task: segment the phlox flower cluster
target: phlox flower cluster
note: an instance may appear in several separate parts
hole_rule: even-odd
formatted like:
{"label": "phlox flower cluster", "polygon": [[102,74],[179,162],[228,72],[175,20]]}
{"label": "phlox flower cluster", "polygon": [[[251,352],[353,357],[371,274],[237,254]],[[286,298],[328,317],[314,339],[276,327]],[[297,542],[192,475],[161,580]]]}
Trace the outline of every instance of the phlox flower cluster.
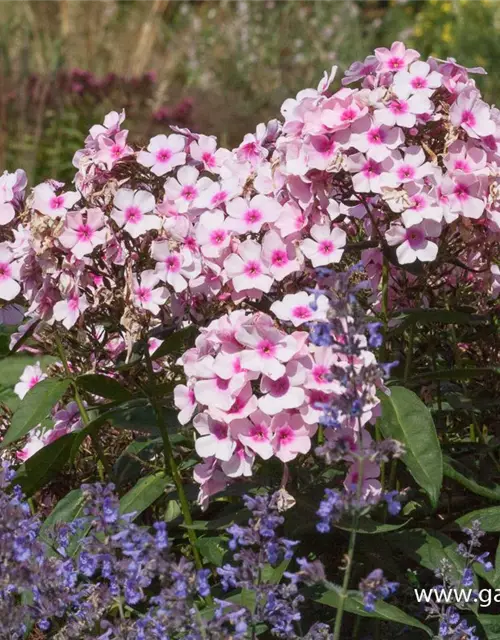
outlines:
{"label": "phlox flower cluster", "polygon": [[[499,111],[484,103],[469,70],[452,61],[420,60],[419,54],[398,42],[349,67],[338,91],[330,88],[336,73],[326,74],[316,89],[305,89],[281,106],[282,119],[259,125],[233,150],[221,148],[213,137],[174,127],[172,133],[154,136],[143,149],[135,146],[123,125],[126,113],[113,111],[91,129],[83,147],[74,154],[75,179],[71,186],[49,179],[27,194],[25,173],[4,174],[0,180],[0,299],[8,303],[2,314],[9,317],[23,305],[27,316],[19,334],[38,321],[46,335],[53,331],[72,332],[70,364],[77,373],[91,371],[112,372],[118,359],[129,361],[137,341],[152,337],[150,332],[213,320],[211,334],[182,360],[189,381],[176,392],[182,421],[187,422],[196,408],[197,452],[207,461],[196,472],[203,502],[230,478],[250,474],[254,459],[275,456],[285,463],[308,451],[320,415],[349,430],[356,431],[376,415],[376,364],[370,351],[339,355],[318,328],[308,343],[306,332],[283,330],[320,319],[325,300],[312,309],[305,288],[315,279],[315,269],[329,268],[353,250],[365,248],[360,257],[367,273],[374,309],[380,301],[380,285],[384,264],[388,269],[388,303],[429,304],[422,287],[449,289],[464,284],[487,294],[500,292],[497,244],[500,226],[498,176]],[[358,405],[350,404],[351,382],[340,374],[359,368],[374,375]],[[270,309],[282,325],[263,314],[251,314],[248,307]],[[216,326],[227,323],[230,339],[217,336]],[[416,274],[426,266],[425,282]],[[374,328],[372,348],[379,339]]]}
{"label": "phlox flower cluster", "polygon": [[174,391],[175,403],[180,410],[179,421],[184,424],[192,420],[197,436],[195,447],[204,462],[195,468],[194,477],[200,485],[200,502],[205,505],[209,495],[221,490],[230,479],[251,475],[255,459],[266,460],[274,456],[284,463],[294,460],[298,454],[309,452],[320,413],[312,405],[322,388],[328,389],[330,384],[324,375],[328,370],[329,349],[308,344],[308,332],[293,330],[289,333],[278,327],[272,317],[267,314],[236,310],[214,321],[200,331],[195,347],[186,351],[180,359],[187,379],[187,385],[178,385]]}
{"label": "phlox flower cluster", "polygon": [[116,306],[123,333],[131,332],[131,320],[157,323],[202,306],[203,300],[260,298],[285,280],[296,280],[305,269],[340,262],[348,239],[363,238],[374,245],[361,259],[372,269],[375,291],[382,252],[394,252],[393,265],[436,261],[437,266],[457,257],[484,286],[498,288],[494,251],[499,229],[497,186],[497,110],[484,103],[468,70],[452,62],[421,61],[417,53],[396,42],[390,50],[379,49],[363,63],[355,63],[347,72],[343,83],[360,82],[360,88],[329,89],[335,72],[322,80],[317,89],[306,89],[282,105],[283,120],[261,125],[232,151],[218,147],[215,138],[180,129],[169,135],[157,135],[140,151],[128,142],[128,131],[122,128],[124,113],[110,112],[102,125],[92,126],[84,148],[75,154],[75,185],[69,188],[53,180],[38,185],[23,204],[24,174],[4,174],[1,219],[3,234],[0,297],[10,301],[21,291],[29,305],[29,316],[63,324],[68,330],[85,317],[90,321],[102,305]]}

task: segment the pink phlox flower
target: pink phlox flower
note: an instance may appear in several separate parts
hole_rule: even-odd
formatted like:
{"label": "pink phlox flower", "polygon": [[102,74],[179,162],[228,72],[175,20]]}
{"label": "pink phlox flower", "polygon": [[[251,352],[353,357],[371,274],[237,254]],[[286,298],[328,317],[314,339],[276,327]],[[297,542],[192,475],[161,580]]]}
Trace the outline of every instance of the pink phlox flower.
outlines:
{"label": "pink phlox flower", "polygon": [[427,262],[432,261],[436,258],[438,251],[438,245],[428,239],[439,237],[441,230],[441,224],[433,220],[425,220],[421,223],[407,227],[400,225],[394,224],[386,231],[385,236],[387,243],[391,246],[397,246],[396,252],[397,258],[400,264],[409,264],[414,262],[418,259],[422,262]]}
{"label": "pink phlox flower", "polygon": [[274,225],[280,232],[281,237],[285,238],[290,235],[299,233],[307,224],[307,216],[301,208],[298,203],[291,201],[285,204],[282,208],[282,213]]}
{"label": "pink phlox flower", "polygon": [[260,140],[253,134],[246,134],[242,142],[234,152],[237,159],[241,161],[248,162],[253,166],[257,165],[268,156],[268,151],[262,145]]}
{"label": "pink phlox flower", "polygon": [[16,456],[20,461],[24,462],[30,458],[36,453],[42,449],[46,444],[44,436],[40,430],[34,430],[30,432],[28,440],[22,449],[16,452]]}
{"label": "pink phlox flower", "polygon": [[255,196],[249,201],[243,198],[235,198],[227,204],[227,212],[229,216],[227,223],[230,229],[242,234],[250,232],[258,233],[264,224],[269,224],[277,220],[281,213],[281,208],[275,200],[269,197],[260,194]]}
{"label": "pink phlox flower", "polygon": [[137,238],[152,229],[159,229],[161,224],[160,219],[157,215],[151,214],[155,207],[155,200],[153,194],[143,190],[133,191],[130,189],[122,188],[117,191],[114,200],[114,207],[111,213],[111,218],[133,238]]}
{"label": "pink phlox flower", "polygon": [[89,255],[96,247],[105,243],[108,236],[108,229],[104,227],[104,215],[100,209],[94,208],[83,211],[71,212],[67,214],[63,231],[59,238],[60,243],[66,248],[70,249],[77,259],[82,259],[85,255]]}
{"label": "pink phlox flower", "polygon": [[487,171],[487,154],[483,149],[476,147],[471,140],[468,143],[458,140],[448,147],[448,152],[443,159],[444,164],[450,174],[465,174],[474,173],[474,175],[486,175]]}
{"label": "pink phlox flower", "polygon": [[381,72],[391,72],[396,73],[407,69],[409,65],[419,58],[420,54],[416,51],[412,49],[406,49],[405,45],[401,42],[394,42],[389,50],[385,47],[375,49],[375,56],[381,65],[378,70]]}
{"label": "pink phlox flower", "polygon": [[[279,320],[291,322],[296,327],[304,323],[319,319],[325,318],[325,313],[329,306],[329,302],[326,296],[323,295],[315,296],[304,291],[293,294],[286,294],[282,300],[275,301],[271,306],[270,309]],[[313,310],[313,303],[316,308]]]}
{"label": "pink phlox flower", "polygon": [[199,260],[194,258],[192,253],[188,249],[183,249],[179,252],[170,251],[169,240],[161,240],[152,242],[151,251],[151,255],[153,259],[157,261],[155,271],[159,276],[161,280],[171,285],[178,294],[187,289],[189,281],[199,275],[201,271],[201,265]]}
{"label": "pink phlox flower", "polygon": [[259,398],[258,403],[259,408],[268,415],[272,416],[286,409],[298,409],[304,404],[306,395],[303,387],[307,373],[305,368],[298,361],[294,360],[287,363],[285,374],[276,380],[263,376],[260,383],[260,390],[263,395]]}
{"label": "pink phlox flower", "polygon": [[486,183],[485,178],[477,177],[472,174],[458,174],[453,177],[453,185],[451,190],[448,194],[451,212],[456,212],[465,217],[475,219],[480,218],[484,211],[486,204],[485,199],[487,195]]}
{"label": "pink phlox flower", "polygon": [[214,495],[225,489],[228,483],[228,478],[223,472],[220,467],[220,461],[214,457],[210,457],[203,462],[195,466],[193,476],[195,481],[200,484],[200,488],[197,500],[202,510],[206,510],[210,496]]}
{"label": "pink phlox flower", "polygon": [[361,491],[363,496],[372,495],[379,495],[383,489],[380,482],[378,479],[380,475],[380,468],[375,462],[369,461],[364,461],[363,466],[359,461],[355,461],[351,466],[344,482],[345,488],[355,493],[357,492],[360,475],[361,473]]}
{"label": "pink phlox flower", "polygon": [[330,228],[330,225],[313,225],[310,230],[311,238],[306,238],[300,245],[300,249],[305,256],[310,259],[314,267],[336,263],[341,260],[347,237],[345,231],[337,227]]}
{"label": "pink phlox flower", "polygon": [[234,399],[234,401],[230,408],[226,411],[216,407],[211,408],[211,414],[214,418],[228,424],[236,419],[247,417],[257,409],[257,399],[253,392],[251,384],[247,382],[240,392]]}
{"label": "pink phlox flower", "polygon": [[213,181],[209,178],[205,177],[199,178],[199,171],[194,167],[185,165],[178,170],[176,178],[168,178],[165,184],[165,195],[168,200],[173,201],[181,214],[193,208],[195,202],[203,191],[212,185]]}
{"label": "pink phlox flower", "polygon": [[307,165],[308,169],[315,169],[326,172],[339,153],[339,146],[334,136],[322,135],[309,136],[309,140],[304,144],[304,149],[307,160]]}
{"label": "pink phlox flower", "polygon": [[200,251],[205,257],[217,259],[225,252],[229,246],[231,238],[231,232],[227,221],[223,212],[219,209],[212,211],[207,211],[200,216],[196,229],[196,239],[200,246]]}
{"label": "pink phlox flower", "polygon": [[69,209],[71,209],[81,198],[80,193],[69,191],[56,196],[55,188],[47,182],[36,186],[33,190],[33,207],[43,214],[53,218],[64,217]]}
{"label": "pink phlox flower", "polygon": [[39,361],[34,365],[29,365],[25,367],[19,381],[14,387],[14,391],[21,400],[25,397],[29,390],[31,389],[42,380],[47,378],[46,374],[43,373]]}
{"label": "pink phlox flower", "polygon": [[392,150],[400,146],[404,140],[404,135],[402,131],[399,127],[391,127],[384,125],[376,125],[370,117],[365,117],[353,124],[352,133],[349,139],[349,144],[359,151],[365,154],[367,158],[375,160],[377,162],[381,162],[389,156]]}
{"label": "pink phlox flower", "polygon": [[180,410],[177,417],[180,424],[185,425],[190,421],[196,409],[197,405],[193,386],[177,385],[174,389],[174,404]]}
{"label": "pink phlox flower", "polygon": [[190,146],[190,153],[193,159],[201,163],[206,171],[216,172],[220,168],[225,150],[217,150],[217,139],[213,136],[200,135],[198,140],[192,142]]}
{"label": "pink phlox flower", "polygon": [[146,150],[140,151],[137,157],[137,161],[141,164],[149,168],[155,175],[162,176],[169,172],[176,167],[184,164],[186,160],[186,154],[184,151],[186,143],[184,137],[178,134],[172,134],[168,137],[163,134],[152,137]]}
{"label": "pink phlox flower", "polygon": [[73,401],[70,401],[67,406],[57,411],[54,415],[54,430],[57,431],[66,433],[78,430],[83,426],[79,409],[77,403]]}
{"label": "pink phlox flower", "polygon": [[354,190],[363,193],[371,192],[376,193],[382,193],[383,187],[395,187],[397,183],[395,174],[391,171],[394,163],[391,157],[386,158],[382,162],[378,162],[359,153],[356,153],[346,159],[346,167],[348,171],[354,174],[352,178]]}
{"label": "pink phlox flower", "polygon": [[330,347],[311,347],[310,351],[312,359],[308,367],[307,377],[304,385],[306,389],[310,389],[327,393],[336,392],[338,393],[342,391],[341,385],[333,379],[331,370],[333,365],[338,366],[338,358],[334,353]]}
{"label": "pink phlox flower", "polygon": [[13,253],[6,243],[0,243],[0,299],[8,301],[13,300],[21,292],[21,287],[19,283],[21,266],[19,262],[15,260]]}
{"label": "pink phlox flower", "polygon": [[270,290],[273,280],[268,268],[264,263],[262,256],[262,246],[253,239],[247,239],[238,246],[237,253],[233,253],[224,260],[224,268],[228,277],[231,281],[236,292],[248,290],[255,290],[262,291],[266,293]]}
{"label": "pink phlox flower", "polygon": [[236,443],[236,447],[231,458],[227,461],[221,461],[221,468],[225,475],[231,478],[242,477],[250,477],[252,474],[252,468],[255,456],[254,456],[253,452],[246,448],[241,442],[237,441]]}
{"label": "pink phlox flower", "polygon": [[393,87],[395,94],[399,97],[407,97],[408,95],[421,94],[430,97],[437,88],[441,86],[442,82],[442,76],[439,72],[432,70],[428,63],[419,60],[412,63],[408,70],[402,70],[395,74]]}
{"label": "pink phlox flower", "polygon": [[91,139],[97,140],[99,136],[106,135],[104,136],[112,137],[120,131],[120,127],[125,119],[125,109],[120,112],[114,111],[109,112],[104,118],[103,125],[94,125],[90,128],[89,132]]}
{"label": "pink phlox flower", "polygon": [[490,108],[480,97],[480,93],[477,89],[474,84],[468,84],[460,93],[450,110],[450,121],[456,127],[462,127],[472,138],[480,138],[489,136],[495,134],[496,126],[493,120],[491,119]]}
{"label": "pink phlox flower", "polygon": [[273,433],[270,425],[271,421],[270,417],[258,409],[250,415],[247,419],[236,420],[231,423],[231,429],[233,436],[239,440],[244,446],[254,452],[265,460],[269,459],[273,454],[273,448],[271,442]]}
{"label": "pink phlox flower", "polygon": [[342,81],[342,85],[346,85],[351,84],[370,75],[374,75],[376,71],[379,67],[380,63],[376,56],[372,55],[368,55],[363,62],[355,60],[345,72]]}
{"label": "pink phlox flower", "polygon": [[195,447],[196,451],[200,457],[205,458],[213,456],[218,459],[226,461],[230,459],[236,446],[236,441],[232,439],[229,425],[221,421],[214,420],[208,413],[204,412],[197,415],[193,420],[193,424],[200,437],[196,438]]}
{"label": "pink phlox flower", "polygon": [[272,442],[275,455],[283,462],[288,462],[295,459],[299,453],[308,453],[311,447],[311,442],[309,430],[298,413],[293,414],[285,410],[272,418],[271,425],[274,435]]}
{"label": "pink phlox flower", "polygon": [[247,348],[241,354],[241,365],[246,369],[262,373],[275,381],[286,373],[285,363],[291,360],[297,352],[299,346],[296,339],[271,325],[261,326],[243,325],[236,333],[237,340]]}
{"label": "pink phlox flower", "polygon": [[96,159],[104,164],[108,170],[112,169],[115,164],[121,159],[134,153],[133,148],[126,144],[128,133],[127,129],[121,131],[117,132],[114,138],[105,136],[104,134],[98,137],[98,143],[99,151],[97,152]]}
{"label": "pink phlox flower", "polygon": [[433,173],[433,168],[431,164],[426,161],[425,153],[421,147],[415,145],[407,148],[404,152],[403,158],[398,151],[393,152],[392,156],[394,164],[391,171],[395,176],[397,185],[421,181],[427,176]]}
{"label": "pink phlox flower", "polygon": [[331,132],[349,128],[353,123],[363,117],[367,112],[367,106],[358,103],[356,92],[347,88],[343,88],[337,92],[324,104],[321,119],[322,124]]}
{"label": "pink phlox flower", "polygon": [[53,316],[56,321],[60,321],[67,330],[71,329],[76,323],[81,314],[89,307],[89,303],[85,295],[79,296],[77,292],[74,292],[66,299],[56,302],[53,308]]}
{"label": "pink phlox flower", "polygon": [[300,264],[296,247],[292,242],[284,240],[281,237],[274,229],[266,233],[262,241],[262,260],[276,281],[280,282],[287,276],[300,270]]}
{"label": "pink phlox flower", "polygon": [[425,114],[429,115],[433,113],[434,108],[433,104],[425,94],[417,93],[411,95],[409,87],[404,88],[400,86],[399,95],[389,99],[388,103],[384,107],[376,109],[374,113],[374,119],[376,124],[383,125],[391,127],[395,125],[405,128],[409,128],[414,127],[418,116]]}
{"label": "pink phlox flower", "polygon": [[240,193],[241,189],[237,178],[232,177],[230,178],[224,178],[220,181],[216,181],[214,182],[201,192],[193,204],[194,208],[207,209],[217,209]]}
{"label": "pink phlox flower", "polygon": [[424,188],[415,184],[411,183],[406,186],[406,190],[410,204],[401,215],[404,225],[408,227],[414,224],[418,224],[427,219],[434,220],[437,222],[441,222],[443,218],[443,209],[431,196],[428,191]]}
{"label": "pink phlox flower", "polygon": [[247,377],[244,372],[234,373],[228,377],[223,377],[217,374],[214,369],[214,360],[213,356],[206,355],[195,363],[192,368],[192,372],[195,378],[194,387],[195,398],[198,403],[205,405],[210,409],[214,407],[227,411],[233,406],[235,399],[247,382]]}
{"label": "pink phlox flower", "polygon": [[154,315],[158,315],[160,308],[165,303],[169,296],[168,290],[164,287],[156,287],[160,280],[159,274],[152,270],[145,270],[139,276],[133,276],[133,282],[132,299],[134,306],[150,312]]}

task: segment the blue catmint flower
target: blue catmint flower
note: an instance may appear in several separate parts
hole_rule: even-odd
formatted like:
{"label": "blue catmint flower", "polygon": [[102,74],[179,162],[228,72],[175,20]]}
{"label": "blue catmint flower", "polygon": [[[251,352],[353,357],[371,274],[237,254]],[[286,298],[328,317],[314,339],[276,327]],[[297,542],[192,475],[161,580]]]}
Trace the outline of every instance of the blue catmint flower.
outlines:
{"label": "blue catmint flower", "polygon": [[391,582],[386,579],[381,569],[376,569],[359,583],[359,588],[363,596],[364,609],[369,612],[374,611],[375,607],[376,601],[381,599],[385,600],[396,591],[399,586],[398,582]]}

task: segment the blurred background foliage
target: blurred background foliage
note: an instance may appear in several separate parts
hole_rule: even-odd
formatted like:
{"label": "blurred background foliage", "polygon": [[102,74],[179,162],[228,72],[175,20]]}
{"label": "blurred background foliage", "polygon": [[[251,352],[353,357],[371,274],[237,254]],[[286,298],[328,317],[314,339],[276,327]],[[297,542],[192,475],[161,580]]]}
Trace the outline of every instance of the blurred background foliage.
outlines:
{"label": "blurred background foliage", "polygon": [[363,58],[377,46],[386,46],[398,39],[426,54],[442,57],[453,56],[468,66],[484,65],[492,75],[477,79],[488,101],[494,102],[500,90],[500,77],[495,64],[500,57],[500,0],[427,0],[385,1],[327,0],[320,2],[296,0],[197,1],[141,0],[5,0],[0,7],[0,167],[12,170],[22,165],[34,182],[51,176],[70,181],[72,174],[71,159],[92,124],[100,122],[109,110],[125,108],[134,141],[143,142],[174,124],[217,135],[223,145],[233,146],[259,122],[278,116],[281,102],[304,87],[316,85],[324,70],[335,64],[343,71],[352,61]]}

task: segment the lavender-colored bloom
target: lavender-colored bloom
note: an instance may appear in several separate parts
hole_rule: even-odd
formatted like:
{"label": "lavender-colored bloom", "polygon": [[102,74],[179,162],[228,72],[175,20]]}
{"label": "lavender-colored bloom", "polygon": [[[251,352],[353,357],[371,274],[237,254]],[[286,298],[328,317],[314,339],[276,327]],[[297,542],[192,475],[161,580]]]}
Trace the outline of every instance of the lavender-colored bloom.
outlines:
{"label": "lavender-colored bloom", "polygon": [[360,582],[359,588],[363,596],[364,609],[369,612],[374,611],[376,602],[378,600],[385,600],[396,591],[400,584],[396,582],[391,582],[386,579],[381,569],[376,569]]}

